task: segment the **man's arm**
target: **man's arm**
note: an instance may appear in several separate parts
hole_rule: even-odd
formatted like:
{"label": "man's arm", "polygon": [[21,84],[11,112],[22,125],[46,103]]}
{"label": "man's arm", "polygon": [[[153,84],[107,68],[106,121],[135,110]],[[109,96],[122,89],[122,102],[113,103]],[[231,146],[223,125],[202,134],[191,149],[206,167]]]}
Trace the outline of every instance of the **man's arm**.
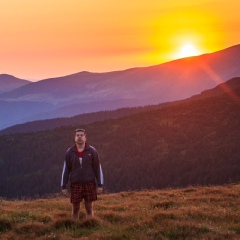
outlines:
{"label": "man's arm", "polygon": [[70,168],[69,170],[68,158],[66,153],[63,169],[61,183],[62,192],[66,195],[67,194],[67,190],[66,187],[69,180]]}
{"label": "man's arm", "polygon": [[98,188],[103,188],[104,179],[103,178],[103,174],[100,162],[97,151],[94,148],[93,151],[93,164],[95,176],[97,180],[98,186]]}

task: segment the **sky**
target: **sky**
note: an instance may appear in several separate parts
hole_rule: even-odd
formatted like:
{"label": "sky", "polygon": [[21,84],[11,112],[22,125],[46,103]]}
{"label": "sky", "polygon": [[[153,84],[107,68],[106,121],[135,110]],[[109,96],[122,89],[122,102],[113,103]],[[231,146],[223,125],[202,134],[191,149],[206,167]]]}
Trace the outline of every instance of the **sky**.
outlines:
{"label": "sky", "polygon": [[138,67],[155,65],[188,56],[214,52],[240,43],[240,19],[239,15],[240,9],[240,0],[170,0],[166,1],[154,0],[58,0],[0,0],[0,74],[9,74],[19,78],[35,81],[48,78],[63,76],[83,71],[98,72],[106,72]]}

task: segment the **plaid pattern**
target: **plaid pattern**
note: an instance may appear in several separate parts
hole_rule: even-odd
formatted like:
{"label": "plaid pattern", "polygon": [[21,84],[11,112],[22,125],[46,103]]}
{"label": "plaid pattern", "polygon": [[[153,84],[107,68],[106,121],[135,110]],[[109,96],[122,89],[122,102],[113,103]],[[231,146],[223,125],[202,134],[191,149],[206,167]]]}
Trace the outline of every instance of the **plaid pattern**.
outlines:
{"label": "plaid pattern", "polygon": [[95,182],[90,182],[92,183],[89,183],[81,185],[77,183],[71,184],[71,203],[72,203],[76,204],[81,202],[83,199],[88,202],[96,201],[97,199],[97,192],[95,184]]}

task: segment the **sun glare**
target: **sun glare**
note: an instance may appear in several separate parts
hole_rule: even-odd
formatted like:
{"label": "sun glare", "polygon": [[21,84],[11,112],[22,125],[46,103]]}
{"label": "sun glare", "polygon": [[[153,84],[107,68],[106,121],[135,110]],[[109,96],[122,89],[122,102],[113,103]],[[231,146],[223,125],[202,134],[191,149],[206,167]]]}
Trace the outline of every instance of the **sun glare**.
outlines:
{"label": "sun glare", "polygon": [[200,54],[199,52],[194,45],[190,44],[187,44],[183,45],[178,55],[180,57],[178,58],[183,58],[193,56],[199,55]]}

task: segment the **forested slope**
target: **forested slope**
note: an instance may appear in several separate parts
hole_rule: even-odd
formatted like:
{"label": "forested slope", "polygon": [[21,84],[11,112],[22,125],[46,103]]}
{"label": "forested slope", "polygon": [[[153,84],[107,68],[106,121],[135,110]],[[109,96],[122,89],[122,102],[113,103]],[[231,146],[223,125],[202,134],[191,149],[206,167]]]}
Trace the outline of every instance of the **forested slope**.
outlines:
{"label": "forested slope", "polygon": [[10,197],[53,193],[60,191],[60,182],[63,162],[66,149],[74,143],[74,128],[79,127],[85,127],[88,133],[88,142],[97,148],[100,155],[105,178],[105,189],[110,192],[116,192],[130,189],[180,187],[191,185],[209,185],[240,181],[240,150],[239,146],[240,138],[240,88],[224,94],[191,101],[161,109],[146,111],[119,119],[103,121],[87,125],[62,127],[47,131],[34,133],[5,135],[0,137],[0,195]]}

